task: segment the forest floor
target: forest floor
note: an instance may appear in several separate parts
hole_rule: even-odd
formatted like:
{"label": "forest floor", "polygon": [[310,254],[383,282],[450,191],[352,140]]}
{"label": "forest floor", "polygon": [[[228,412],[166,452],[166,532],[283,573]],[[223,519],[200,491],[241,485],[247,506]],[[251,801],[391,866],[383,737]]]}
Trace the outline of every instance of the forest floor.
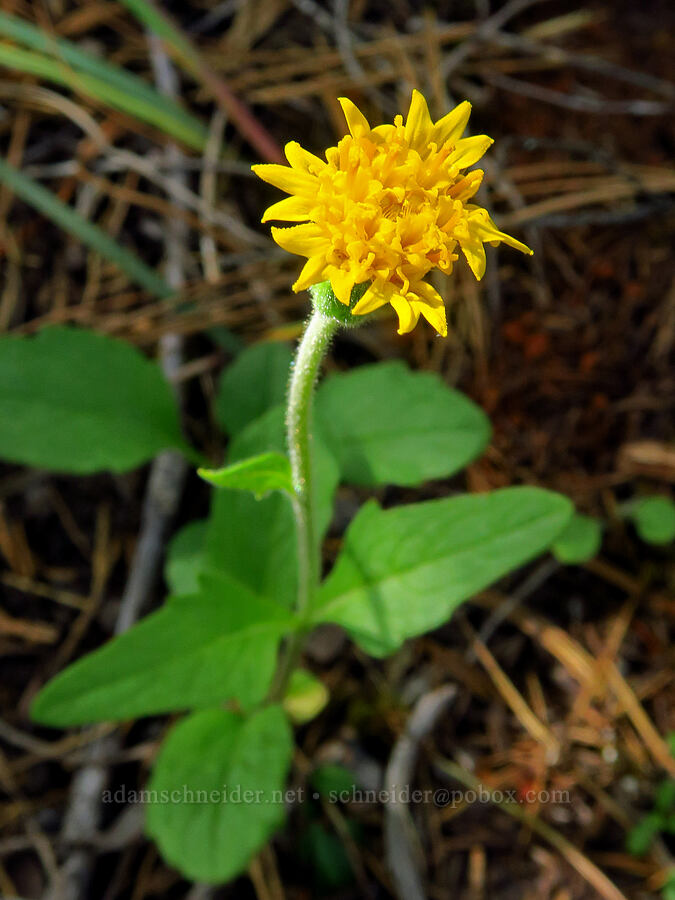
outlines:
{"label": "forest floor", "polygon": [[[494,794],[489,801],[412,805],[428,896],[434,900],[644,900],[661,896],[675,850],[672,836],[660,835],[642,857],[626,851],[627,833],[653,807],[659,786],[675,772],[668,736],[675,732],[675,570],[671,549],[646,545],[619,515],[621,503],[636,496],[672,493],[675,476],[675,319],[674,14],[667,1],[462,3],[263,1],[229,3],[189,0],[164,5],[198,48],[207,76],[180,75],[181,100],[211,128],[206,153],[173,147],[167,135],[91,99],[4,67],[0,79],[2,153],[154,266],[162,266],[172,221],[183,225],[181,256],[170,260],[186,284],[176,300],[155,299],[0,186],[1,247],[0,329],[27,334],[49,323],[73,322],[130,340],[150,354],[164,335],[181,335],[183,413],[194,438],[214,460],[223,452],[212,411],[218,375],[239,344],[298,336],[308,300],[289,291],[298,262],[275,248],[259,218],[274,192],[250,176],[250,165],[291,139],[318,153],[344,132],[336,96],[348,95],[377,123],[405,111],[412,86],[422,89],[437,116],[465,97],[473,102],[472,130],[494,136],[483,196],[501,227],[534,247],[532,261],[504,249],[492,252],[483,284],[459,268],[445,290],[451,334],[445,342],[423,327],[400,339],[388,314],[337,339],[328,367],[333,369],[400,357],[466,391],[488,414],[495,428],[489,450],[460,477],[415,490],[381,492],[385,503],[528,483],[559,490],[606,525],[601,554],[584,566],[561,566],[550,558],[530,566],[465,605],[443,629],[410,642],[390,660],[373,661],[330,630],[311,643],[308,662],[332,692],[328,709],[300,731],[295,783],[303,785],[316,762],[346,765],[365,788],[377,785],[417,699],[446,683],[457,693],[419,748],[412,787],[457,790],[470,778],[519,796],[520,820]],[[129,475],[73,478],[5,465],[0,474],[0,896],[45,899],[74,851],[64,836],[65,816],[90,746],[109,726],[58,733],[29,723],[29,701],[50,676],[112,635],[138,535],[148,467]],[[191,886],[161,861],[132,805],[101,809],[99,826],[77,848],[86,858],[91,882],[80,900],[167,898],[394,898],[383,842],[384,805],[366,800],[341,805],[309,801],[291,809],[288,827],[236,885],[213,890]],[[2,7],[153,81],[152,50],[143,28],[121,3],[74,0],[17,0]],[[141,789],[168,720],[157,718],[127,725],[104,764],[110,788]],[[207,513],[208,489],[191,473],[172,530]],[[223,85],[249,107],[256,139],[220,90]],[[336,521],[326,544],[327,565],[340,547],[341,524]],[[341,487],[340,506],[350,509],[365,494]],[[146,610],[163,598],[161,577]],[[104,132],[104,147],[92,138],[93,125]]]}

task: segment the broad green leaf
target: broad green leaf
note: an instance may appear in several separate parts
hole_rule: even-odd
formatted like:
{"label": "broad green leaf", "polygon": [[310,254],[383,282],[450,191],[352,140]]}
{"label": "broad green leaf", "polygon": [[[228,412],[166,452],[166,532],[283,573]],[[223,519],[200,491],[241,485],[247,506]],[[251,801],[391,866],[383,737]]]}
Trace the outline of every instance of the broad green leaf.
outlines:
{"label": "broad green leaf", "polygon": [[[288,498],[277,493],[258,501],[242,492],[216,491],[213,500],[206,541],[208,565],[228,573],[257,593],[289,607],[294,604],[297,588],[296,538],[293,514]],[[266,451],[283,452],[285,445],[284,412],[283,407],[276,407],[251,424],[231,442],[230,457],[232,462]],[[315,458],[317,489],[317,518],[321,532],[325,530],[332,515],[333,499],[338,476],[336,463],[320,440],[315,440]]]}
{"label": "broad green leaf", "polygon": [[342,551],[334,568],[320,591],[316,620],[340,623],[363,649],[374,655],[383,656],[396,650],[406,638],[426,632],[444,623],[460,603],[549,547],[567,523],[573,510],[570,501],[560,495],[536,488],[516,487],[479,495],[466,495],[383,510],[373,501],[363,507],[349,527]]}
{"label": "broad green leaf", "polygon": [[490,425],[484,413],[462,394],[447,387],[437,375],[430,373],[413,373],[402,362],[387,362],[360,367],[348,373],[330,376],[319,388],[316,400],[316,420],[324,438],[339,462],[343,481],[366,486],[385,484],[418,485],[430,479],[447,477],[458,471],[479,455],[489,439]]}
{"label": "broad green leaf", "polygon": [[158,365],[147,359],[130,344],[88,331],[63,327],[43,329],[36,337],[0,337],[0,459],[59,471],[81,474],[102,470],[125,471],[146,461],[163,449],[174,448],[195,456],[182,438],[175,401]]}
{"label": "broad green leaf", "polygon": [[270,603],[222,574],[203,573],[199,594],[171,598],[164,607],[99,649],[79,660],[47,684],[35,699],[31,712],[34,719],[44,724],[64,727],[105,720],[124,720],[146,715],[193,708],[202,708],[234,699],[245,709],[261,701],[267,692],[274,670],[279,639],[291,626],[290,616],[280,607]]}
{"label": "broad green leaf", "polygon": [[167,550],[164,576],[171,593],[175,595],[186,594],[193,594],[199,592],[199,574],[205,567],[205,547],[207,520],[197,520],[187,524],[176,533],[169,543]]}
{"label": "broad green leaf", "polygon": [[292,496],[294,492],[290,464],[287,456],[274,452],[266,452],[218,470],[198,469],[198,475],[216,487],[250,491],[259,499],[273,491],[282,491]]}
{"label": "broad green leaf", "polygon": [[216,415],[225,432],[233,436],[272,407],[284,403],[289,379],[292,354],[288,345],[283,343],[263,343],[254,345],[244,350],[222,374],[216,404]]}
{"label": "broad green leaf", "polygon": [[291,760],[293,743],[289,726],[279,706],[269,706],[245,718],[227,710],[211,709],[193,714],[174,727],[160,751],[148,788],[150,799],[147,816],[147,831],[156,841],[165,859],[191,880],[212,884],[227,882],[243,872],[252,858],[263,846],[284,820],[284,787]]}
{"label": "broad green leaf", "polygon": [[558,561],[564,564],[578,564],[586,562],[596,556],[600,548],[602,540],[602,526],[599,521],[591,517],[575,513],[552,545],[552,552]]}
{"label": "broad green leaf", "polygon": [[636,502],[630,513],[639,536],[646,542],[659,545],[669,543],[675,539],[675,504],[670,498],[663,496],[644,497]]}
{"label": "broad green leaf", "polygon": [[329,693],[324,683],[311,673],[304,669],[296,669],[291,676],[289,687],[283,699],[283,707],[291,720],[296,725],[305,724],[317,716],[325,707],[329,700]]}

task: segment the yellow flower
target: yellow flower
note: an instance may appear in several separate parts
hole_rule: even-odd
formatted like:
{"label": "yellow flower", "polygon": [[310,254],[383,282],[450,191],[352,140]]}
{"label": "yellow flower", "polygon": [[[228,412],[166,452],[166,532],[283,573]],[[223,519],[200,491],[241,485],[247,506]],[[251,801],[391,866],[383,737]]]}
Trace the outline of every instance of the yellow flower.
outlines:
{"label": "yellow flower", "polygon": [[349,99],[339,98],[350,133],[325,152],[325,161],[303,149],[296,141],[286,144],[285,153],[291,168],[274,164],[253,166],[257,176],[291,195],[268,208],[262,219],[304,223],[285,228],[272,228],[273,239],[283,248],[308,259],[292,289],[296,292],[328,279],[339,302],[349,305],[353,286],[369,282],[370,286],[352,310],[353,315],[367,314],[389,302],[399,316],[399,335],[413,330],[421,314],[443,337],[448,333],[443,299],[424,278],[434,267],[449,275],[460,248],[477,280],[483,277],[486,261],[483,243],[504,243],[531,255],[529,247],[497,229],[486,210],[469,202],[479,188],[484,174],[482,170],[462,171],[479,161],[493,141],[485,135],[462,138],[472,107],[465,101],[434,124],[422,93],[414,90],[405,126],[400,115],[391,123],[371,128],[365,117]]}

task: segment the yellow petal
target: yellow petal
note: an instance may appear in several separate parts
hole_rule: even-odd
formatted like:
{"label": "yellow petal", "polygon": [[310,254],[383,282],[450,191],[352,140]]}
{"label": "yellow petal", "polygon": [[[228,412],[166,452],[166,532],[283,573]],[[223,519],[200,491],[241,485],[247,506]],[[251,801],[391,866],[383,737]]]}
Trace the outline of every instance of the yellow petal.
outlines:
{"label": "yellow petal", "polygon": [[311,203],[305,198],[294,196],[290,196],[270,206],[265,212],[261,221],[265,223],[271,220],[297,222],[306,222],[309,218]]}
{"label": "yellow petal", "polygon": [[486,263],[486,257],[484,247],[480,239],[471,236],[467,238],[459,238],[459,243],[462,251],[476,279],[480,281],[485,273]]}
{"label": "yellow petal", "polygon": [[338,300],[345,305],[349,306],[351,295],[355,282],[354,276],[343,270],[335,267],[331,269],[329,276],[333,291]]}
{"label": "yellow petal", "polygon": [[458,141],[454,151],[448,158],[447,162],[451,165],[455,165],[461,168],[465,168],[474,164],[482,157],[494,141],[486,135],[479,135],[467,138]]}
{"label": "yellow petal", "polygon": [[433,125],[425,98],[419,91],[413,90],[410,106],[405,127],[405,137],[411,147],[420,151],[428,147],[431,132]]}
{"label": "yellow petal", "polygon": [[445,307],[433,308],[426,305],[422,305],[419,310],[423,316],[441,337],[447,337],[448,332]]}
{"label": "yellow petal", "polygon": [[435,329],[440,336],[447,337],[447,324],[445,307],[442,298],[433,287],[433,286],[425,282],[418,282],[415,286],[415,292],[420,299],[411,302],[411,304],[414,310],[421,314]]}
{"label": "yellow petal", "polygon": [[484,171],[480,169],[475,169],[468,173],[448,191],[448,196],[461,201],[465,202],[473,197],[480,187],[484,176]]}
{"label": "yellow petal", "polygon": [[298,142],[293,141],[286,144],[284,150],[287,159],[291,167],[301,172],[316,176],[322,169],[326,167],[326,162],[322,160],[317,156],[304,149]]}
{"label": "yellow petal", "polygon": [[488,242],[495,243],[502,242],[528,255],[533,255],[533,251],[528,246],[507,234],[500,231],[490,217],[486,210],[479,207],[466,206],[469,213],[467,220],[468,227],[472,238],[476,238],[484,242]]}
{"label": "yellow petal", "polygon": [[400,294],[393,294],[390,300],[390,302],[397,314],[399,319],[399,325],[398,334],[402,335],[408,333],[413,330],[419,318],[419,312],[414,310],[407,298]]}
{"label": "yellow petal", "polygon": [[271,231],[274,241],[281,247],[289,252],[302,256],[313,257],[326,252],[330,245],[321,228],[315,224],[311,223],[285,228],[272,227]]}
{"label": "yellow petal", "polygon": [[349,98],[341,97],[338,100],[342,108],[350,132],[354,138],[367,134],[371,130],[368,121],[355,104]]}
{"label": "yellow petal", "polygon": [[297,194],[307,197],[313,197],[316,193],[318,185],[317,179],[313,176],[299,172],[289,167],[277,164],[260,164],[252,167],[253,172],[264,181],[290,194]]}
{"label": "yellow petal", "polygon": [[435,123],[432,129],[430,140],[435,142],[439,148],[447,141],[452,141],[453,145],[460,138],[466,127],[471,111],[471,105],[468,101],[464,101]]}
{"label": "yellow petal", "polygon": [[396,127],[391,124],[383,124],[372,128],[368,136],[374,143],[381,144],[392,139],[396,132]]}
{"label": "yellow petal", "polygon": [[327,278],[325,270],[326,266],[325,256],[322,254],[309,258],[303,267],[297,280],[293,285],[293,291],[296,293],[300,291],[305,290],[313,285],[326,280]]}
{"label": "yellow petal", "polygon": [[352,314],[357,315],[364,315],[373,312],[387,303],[391,294],[391,290],[382,281],[376,280],[369,287],[361,298],[355,305],[352,310]]}

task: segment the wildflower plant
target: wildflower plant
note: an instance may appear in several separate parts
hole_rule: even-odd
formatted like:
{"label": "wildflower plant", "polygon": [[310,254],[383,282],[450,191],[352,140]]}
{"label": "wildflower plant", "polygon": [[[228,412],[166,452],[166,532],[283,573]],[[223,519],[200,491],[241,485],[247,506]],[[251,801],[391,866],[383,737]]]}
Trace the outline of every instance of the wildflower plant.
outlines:
{"label": "wildflower plant", "polygon": [[[148,829],[167,860],[190,878],[215,884],[238,876],[283,821],[290,797],[284,792],[293,752],[292,727],[317,715],[329,699],[324,685],[302,666],[303,645],[314,628],[323,623],[339,624],[362,650],[378,658],[396,652],[405,641],[447,623],[458,604],[551,547],[569,523],[573,510],[567,498],[536,487],[516,487],[383,508],[375,498],[368,499],[347,527],[336,562],[326,574],[321,550],[340,483],[369,490],[391,485],[413,487],[454,475],[481,453],[489,439],[489,425],[481,409],[434,374],[413,372],[402,362],[383,362],[330,376],[315,390],[322,362],[336,331],[389,304],[398,316],[398,333],[410,332],[421,315],[440,336],[447,333],[444,303],[428,278],[435,269],[448,276],[463,256],[477,279],[485,272],[485,243],[504,242],[526,253],[526,246],[498,230],[485,210],[472,203],[483,173],[472,168],[492,142],[485,136],[462,138],[470,110],[465,102],[434,124],[422,95],[415,91],[407,119],[372,128],[351,101],[341,100],[350,132],[321,159],[292,142],[285,149],[290,166],[257,166],[256,174],[291,195],[268,208],[264,219],[296,223],[272,231],[277,244],[308,259],[293,289],[309,289],[314,307],[292,362],[288,348],[279,344],[257,345],[243,352],[223,374],[217,405],[219,421],[230,438],[226,467],[198,470],[215,489],[209,517],[180,531],[170,546],[165,574],[171,593],[165,604],[130,630],[61,672],[36,697],[31,712],[37,722],[60,727],[170,713],[185,714],[167,731],[146,792]],[[0,392],[0,411],[12,426],[0,433],[0,454],[11,460],[64,471],[126,470],[167,446],[198,459],[181,436],[175,407],[155,365],[125,344],[81,330],[51,329],[34,338],[0,338],[0,383],[9,384],[18,366],[23,373],[20,399]]]}

